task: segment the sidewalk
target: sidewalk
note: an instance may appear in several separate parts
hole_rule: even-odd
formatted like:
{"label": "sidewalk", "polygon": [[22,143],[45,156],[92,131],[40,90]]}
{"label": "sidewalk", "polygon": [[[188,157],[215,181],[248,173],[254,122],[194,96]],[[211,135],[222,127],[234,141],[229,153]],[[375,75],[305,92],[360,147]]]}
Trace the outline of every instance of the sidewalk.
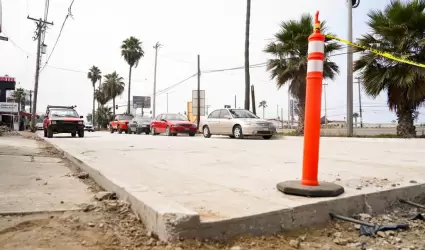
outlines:
{"label": "sidewalk", "polygon": [[79,204],[89,202],[92,197],[85,184],[74,178],[68,175],[70,171],[61,158],[48,152],[43,146],[42,142],[25,138],[20,136],[0,136],[0,143],[0,186],[0,215],[22,214],[73,210],[79,209]]}

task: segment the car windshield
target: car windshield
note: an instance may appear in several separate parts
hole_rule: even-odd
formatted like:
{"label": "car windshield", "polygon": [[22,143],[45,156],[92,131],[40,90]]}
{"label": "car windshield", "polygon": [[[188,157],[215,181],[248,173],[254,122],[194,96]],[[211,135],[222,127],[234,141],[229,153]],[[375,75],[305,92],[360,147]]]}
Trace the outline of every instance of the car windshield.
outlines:
{"label": "car windshield", "polygon": [[133,118],[133,116],[127,115],[119,115],[115,118],[118,120],[132,120]]}
{"label": "car windshield", "polygon": [[247,110],[241,109],[229,109],[229,111],[231,114],[233,118],[260,118],[251,112]]}
{"label": "car windshield", "polygon": [[51,116],[54,117],[79,117],[76,111],[71,109],[54,109],[49,111]]}
{"label": "car windshield", "polygon": [[184,116],[180,114],[166,114],[164,119],[166,120],[179,121],[187,121],[188,119]]}
{"label": "car windshield", "polygon": [[149,123],[151,119],[146,117],[136,117],[136,119],[135,120],[139,123]]}

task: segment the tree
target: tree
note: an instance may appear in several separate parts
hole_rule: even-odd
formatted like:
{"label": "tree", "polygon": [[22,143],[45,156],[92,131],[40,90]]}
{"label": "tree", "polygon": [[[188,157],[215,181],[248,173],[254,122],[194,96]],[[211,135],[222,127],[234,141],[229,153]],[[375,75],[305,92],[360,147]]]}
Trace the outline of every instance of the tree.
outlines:
{"label": "tree", "polygon": [[355,121],[355,127],[357,127],[357,119],[359,118],[359,114],[357,113],[353,113],[353,117]]}
{"label": "tree", "polygon": [[249,47],[250,27],[251,7],[251,0],[247,0],[246,20],[245,35],[245,54],[244,52],[245,60],[245,99],[244,108],[247,110],[251,109],[250,108],[250,74],[249,67],[250,69],[249,60]]}
{"label": "tree", "polygon": [[[95,114],[95,103],[96,95],[95,97],[96,91],[96,83],[101,80],[101,74],[102,74],[99,68],[95,66],[92,66],[89,70],[87,77],[91,81],[93,89],[93,99],[92,114]],[[96,119],[93,119],[93,128],[95,125]]]}
{"label": "tree", "polygon": [[124,79],[117,74],[115,70],[113,73],[103,76],[105,77],[104,86],[104,90],[106,95],[113,100],[113,114],[115,117],[115,99],[116,97],[121,95],[124,91],[124,85],[125,87]]}
{"label": "tree", "polygon": [[[311,34],[313,30],[313,17],[308,14],[303,14],[299,20],[292,20],[284,22],[280,25],[280,31],[275,34],[275,41],[267,45],[264,51],[274,57],[268,60],[267,70],[270,71],[271,79],[275,79],[278,89],[289,83],[289,90],[291,95],[298,100],[298,106],[299,118],[297,132],[298,135],[304,135],[304,129],[305,102],[306,92],[307,61],[308,47],[308,38]],[[341,46],[337,43],[327,39],[325,45],[325,58],[323,70],[324,78],[333,80],[335,75],[339,73],[339,69],[338,65],[330,60],[330,56],[335,52],[341,49]],[[326,22],[322,21],[321,32],[327,34]]]}
{"label": "tree", "polygon": [[142,57],[144,57],[144,52],[141,46],[143,44],[138,39],[132,36],[131,37],[123,41],[122,45],[121,46],[121,55],[122,55],[129,66],[129,77],[128,90],[128,94],[127,113],[130,113],[130,109],[131,89],[131,83],[132,69],[133,67],[137,67],[139,62]]}
{"label": "tree", "polygon": [[262,108],[263,110],[263,120],[265,117],[265,108],[268,107],[267,102],[268,101],[262,100],[259,104],[259,108]]}
{"label": "tree", "polygon": [[22,103],[25,103],[26,98],[26,94],[24,89],[22,88],[18,88],[12,93],[12,97],[18,105],[18,115],[21,111]]}
{"label": "tree", "polygon": [[417,122],[419,119],[420,112],[417,110],[413,112],[413,120]]}
{"label": "tree", "polygon": [[[395,111],[397,118],[397,135],[400,137],[416,137],[416,129],[414,125],[414,112],[425,102],[425,71],[419,67],[385,58],[365,50],[364,52],[355,63],[354,71],[358,71],[366,94],[374,98],[385,91],[387,95],[387,103],[390,110]],[[409,60],[417,62],[421,62],[425,61],[425,45],[424,41],[425,35],[425,0],[420,0],[400,1],[394,0],[386,6],[384,10],[369,10],[367,23],[370,28],[370,33],[363,35],[358,42],[362,45],[385,51],[391,54],[403,57]]]}

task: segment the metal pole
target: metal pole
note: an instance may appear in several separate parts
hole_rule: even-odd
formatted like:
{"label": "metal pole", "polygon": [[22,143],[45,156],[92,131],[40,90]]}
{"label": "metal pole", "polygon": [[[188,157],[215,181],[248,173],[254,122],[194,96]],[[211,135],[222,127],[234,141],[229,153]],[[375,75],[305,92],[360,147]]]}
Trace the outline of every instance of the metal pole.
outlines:
{"label": "metal pole", "polygon": [[166,94],[166,100],[167,110],[167,114],[168,112],[168,91]]}
{"label": "metal pole", "polygon": [[287,118],[288,126],[289,128],[290,120],[290,97],[289,84],[288,86],[288,116]]}
{"label": "metal pole", "polygon": [[[154,75],[153,93],[153,95],[152,99],[153,99],[152,113],[152,117],[155,117],[156,107],[156,85],[157,67],[157,62],[158,48],[160,48],[162,46],[158,41],[154,47],[155,51],[155,58]],[[168,93],[167,94],[168,96]],[[168,110],[167,111],[168,113]]]}
{"label": "metal pole", "polygon": [[[353,50],[351,46],[347,46],[347,136],[352,138],[353,134]],[[352,2],[353,1],[349,0],[347,1],[348,7],[348,28],[347,26],[348,34],[348,41],[352,42]]]}
{"label": "metal pole", "polygon": [[235,94],[234,107],[236,110],[237,97]]}
{"label": "metal pole", "polygon": [[277,118],[279,118],[279,105],[277,105],[277,111],[276,109],[277,113]]}
{"label": "metal pole", "polygon": [[327,84],[323,84],[324,88],[324,101],[325,117],[325,127],[327,130],[328,126],[327,111],[327,105],[326,92],[326,88]]}
{"label": "metal pole", "polygon": [[357,82],[358,86],[359,102],[359,109],[360,123],[360,127],[363,128],[362,110],[361,94],[361,85],[360,78],[357,78],[358,82],[358,84]]}
{"label": "metal pole", "polygon": [[198,68],[198,76],[197,93],[197,127],[199,131],[200,119],[201,114],[200,113],[201,109],[200,104],[201,104],[200,99],[200,78],[201,74],[200,65],[200,55],[197,56]]}

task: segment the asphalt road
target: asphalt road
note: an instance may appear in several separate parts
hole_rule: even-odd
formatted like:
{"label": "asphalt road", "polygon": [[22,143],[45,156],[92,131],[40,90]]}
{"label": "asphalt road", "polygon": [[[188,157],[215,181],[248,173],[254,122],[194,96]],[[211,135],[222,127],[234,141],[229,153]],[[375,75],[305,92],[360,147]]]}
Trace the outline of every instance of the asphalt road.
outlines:
{"label": "asphalt road", "polygon": [[[355,135],[364,136],[370,136],[384,134],[389,134],[396,135],[396,128],[356,128],[354,129],[354,133]],[[334,128],[332,129],[322,129],[321,131],[323,135],[345,135],[346,133],[346,128]],[[417,133],[418,136],[423,135],[425,135],[425,127],[421,127],[421,128],[417,127],[416,129]],[[292,129],[280,129],[279,132],[285,133],[289,133],[295,131]]]}

